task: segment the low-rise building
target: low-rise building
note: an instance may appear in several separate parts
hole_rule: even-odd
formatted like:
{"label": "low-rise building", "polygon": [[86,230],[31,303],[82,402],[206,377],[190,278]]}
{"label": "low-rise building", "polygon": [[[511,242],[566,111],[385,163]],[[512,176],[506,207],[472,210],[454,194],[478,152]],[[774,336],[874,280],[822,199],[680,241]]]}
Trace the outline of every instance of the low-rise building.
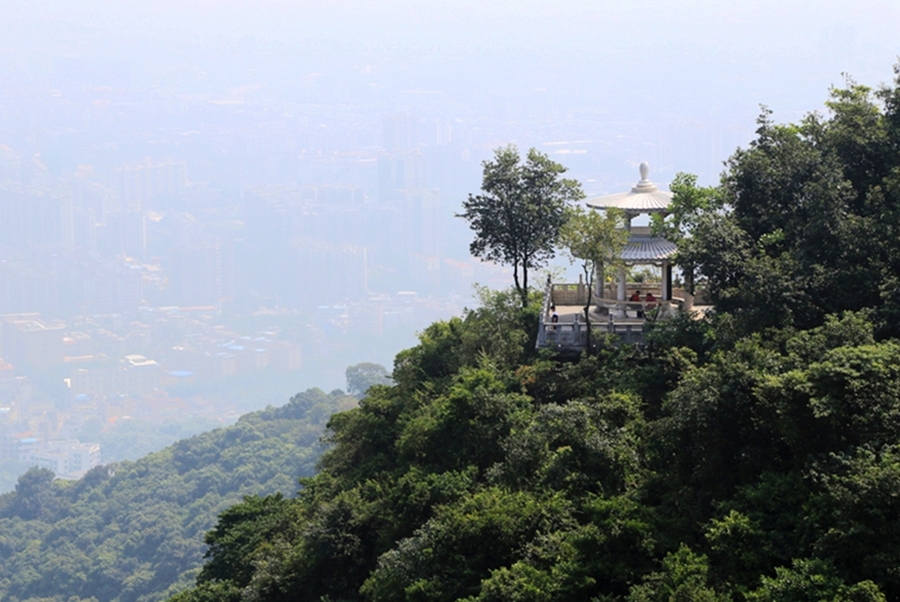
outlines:
{"label": "low-rise building", "polygon": [[82,443],[76,439],[52,441],[43,446],[30,450],[29,454],[21,459],[31,462],[36,466],[52,470],[58,478],[69,479],[76,479],[92,468],[101,464],[100,445],[95,443]]}

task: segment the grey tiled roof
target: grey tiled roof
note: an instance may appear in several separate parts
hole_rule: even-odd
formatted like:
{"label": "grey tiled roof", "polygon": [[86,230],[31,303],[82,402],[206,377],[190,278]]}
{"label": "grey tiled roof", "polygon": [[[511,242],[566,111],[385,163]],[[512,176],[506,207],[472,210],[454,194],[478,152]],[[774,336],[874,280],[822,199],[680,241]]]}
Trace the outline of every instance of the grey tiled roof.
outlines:
{"label": "grey tiled roof", "polygon": [[622,259],[627,262],[648,261],[659,261],[670,257],[676,253],[676,244],[662,238],[636,237],[630,239],[626,244],[622,254]]}

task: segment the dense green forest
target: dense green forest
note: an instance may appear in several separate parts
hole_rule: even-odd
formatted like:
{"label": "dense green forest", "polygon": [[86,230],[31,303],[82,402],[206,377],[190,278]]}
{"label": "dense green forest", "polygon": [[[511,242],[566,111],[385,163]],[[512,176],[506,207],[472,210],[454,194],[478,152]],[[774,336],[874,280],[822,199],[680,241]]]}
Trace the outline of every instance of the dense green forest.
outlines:
{"label": "dense green forest", "polygon": [[78,482],[54,481],[52,472],[34,468],[20,477],[14,492],[0,496],[0,601],[78,602],[82,600],[151,602],[165,598],[191,584],[203,559],[203,533],[213,526],[219,513],[250,495],[294,495],[299,477],[311,475],[319,452],[318,442],[328,417],[336,411],[349,408],[357,401],[339,391],[329,394],[314,389],[295,396],[286,405],[245,415],[234,425],[189,438],[135,462],[113,463],[93,469]]}
{"label": "dense green forest", "polygon": [[690,175],[675,179],[675,211],[656,227],[680,241],[678,261],[686,278],[706,288],[715,308],[704,316],[651,323],[642,345],[621,345],[600,336],[593,352],[571,360],[533,351],[539,298],[524,305],[516,291],[486,293],[482,307],[425,329],[418,344],[396,356],[392,384],[373,387],[357,408],[336,414],[329,422],[329,448],[297,497],[253,497],[225,511],[205,538],[210,548],[195,587],[175,596],[173,601],[569,601],[574,600],[687,601],[874,601],[900,597],[900,325],[900,82],[876,92],[852,83],[832,91],[824,114],[812,114],[796,124],[777,125],[765,110],[754,142],[729,158],[720,186],[699,189]]}

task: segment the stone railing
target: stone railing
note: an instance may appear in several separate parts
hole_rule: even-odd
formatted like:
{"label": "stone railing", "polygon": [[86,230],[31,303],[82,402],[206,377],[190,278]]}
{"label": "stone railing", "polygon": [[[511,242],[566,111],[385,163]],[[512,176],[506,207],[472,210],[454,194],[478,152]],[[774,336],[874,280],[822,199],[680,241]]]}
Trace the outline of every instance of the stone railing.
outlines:
{"label": "stone railing", "polygon": [[573,305],[577,305],[584,306],[587,302],[588,289],[585,284],[581,283],[575,284],[549,284],[550,301],[554,305],[560,306]]}
{"label": "stone railing", "polygon": [[[603,286],[603,296],[591,295],[590,303],[593,307],[591,323],[593,333],[616,334],[622,343],[640,343],[643,339],[643,325],[646,320],[671,318],[681,311],[691,311],[695,298],[682,289],[672,288],[672,300],[662,300],[661,283],[628,283],[626,287],[626,300],[636,291],[640,291],[641,301],[618,301],[616,283]],[[536,344],[536,348],[553,348],[563,351],[579,351],[585,348],[587,333],[583,315],[566,312],[561,321],[552,322],[552,307],[584,307],[588,302],[589,289],[585,283],[553,283],[547,281]],[[643,299],[649,291],[657,300],[648,303]],[[697,301],[703,299],[703,291],[697,291]]]}
{"label": "stone railing", "polygon": [[543,323],[540,325],[536,347],[541,348],[555,348],[563,350],[570,350],[579,351],[585,348],[587,339],[587,330],[586,325],[582,322],[561,322],[557,323]]}
{"label": "stone railing", "polygon": [[[564,315],[563,321],[553,321],[553,307],[572,306],[582,306],[587,303],[589,289],[583,283],[575,284],[554,284],[547,282],[536,342],[536,348],[548,348],[566,352],[579,352],[586,348],[588,329],[580,313]],[[596,334],[614,334],[624,343],[640,343],[643,339],[642,323],[616,323],[614,315],[601,319],[592,319],[592,332]],[[643,305],[599,298],[594,296],[590,303],[602,306],[598,301],[608,301],[614,304],[633,305]],[[669,307],[669,302],[657,302],[657,307]],[[642,310],[649,311],[644,303]]]}

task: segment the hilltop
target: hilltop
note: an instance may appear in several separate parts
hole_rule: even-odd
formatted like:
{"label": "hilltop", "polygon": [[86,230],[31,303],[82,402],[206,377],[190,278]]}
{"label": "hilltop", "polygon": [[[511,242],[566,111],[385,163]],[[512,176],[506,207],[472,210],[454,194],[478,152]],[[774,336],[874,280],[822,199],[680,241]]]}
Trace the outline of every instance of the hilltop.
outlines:
{"label": "hilltop", "polygon": [[599,335],[594,350],[571,360],[533,351],[540,299],[521,297],[522,290],[486,293],[482,307],[423,330],[418,344],[396,356],[392,386],[374,386],[358,407],[335,415],[328,423],[330,447],[297,498],[260,497],[227,509],[207,536],[208,558],[193,588],[172,601],[419,601],[720,600],[875,601],[900,598],[900,349],[897,304],[900,294],[900,91],[896,85],[876,92],[849,81],[848,88],[832,90],[827,115],[811,114],[798,124],[777,125],[764,110],[755,141],[728,160],[721,186],[701,190],[688,175],[676,179],[673,215],[654,226],[679,238],[679,266],[693,274],[715,307],[704,315],[648,323],[643,345],[625,345]]}

